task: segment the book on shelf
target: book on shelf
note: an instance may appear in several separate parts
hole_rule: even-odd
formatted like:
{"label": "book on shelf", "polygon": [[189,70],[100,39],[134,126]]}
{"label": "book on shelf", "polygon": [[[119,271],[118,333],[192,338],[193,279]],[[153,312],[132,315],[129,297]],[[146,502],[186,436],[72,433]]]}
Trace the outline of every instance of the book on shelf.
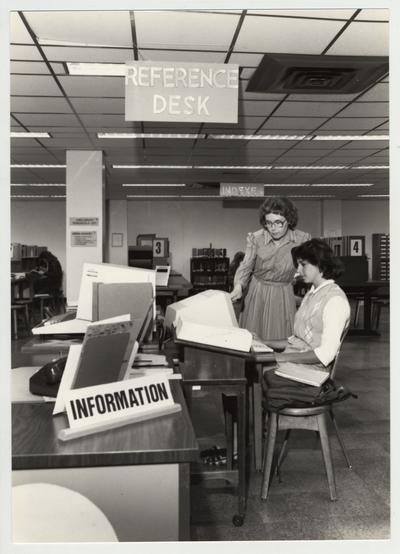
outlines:
{"label": "book on shelf", "polygon": [[281,377],[306,384],[313,386],[320,387],[329,377],[329,372],[327,371],[319,370],[307,364],[299,364],[290,362],[286,362],[275,368],[275,374]]}

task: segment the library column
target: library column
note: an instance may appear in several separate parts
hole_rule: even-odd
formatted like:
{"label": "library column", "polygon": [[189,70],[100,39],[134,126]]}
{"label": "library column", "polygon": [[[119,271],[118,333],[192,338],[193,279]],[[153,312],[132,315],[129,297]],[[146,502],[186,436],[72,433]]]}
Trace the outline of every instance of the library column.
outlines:
{"label": "library column", "polygon": [[75,303],[78,299],[83,262],[101,263],[103,259],[105,224],[105,177],[103,157],[102,151],[82,151],[75,150],[66,152],[66,272],[66,295],[69,303]]}
{"label": "library column", "polygon": [[342,204],[341,200],[322,200],[322,232],[321,236],[326,237],[335,237],[342,236]]}

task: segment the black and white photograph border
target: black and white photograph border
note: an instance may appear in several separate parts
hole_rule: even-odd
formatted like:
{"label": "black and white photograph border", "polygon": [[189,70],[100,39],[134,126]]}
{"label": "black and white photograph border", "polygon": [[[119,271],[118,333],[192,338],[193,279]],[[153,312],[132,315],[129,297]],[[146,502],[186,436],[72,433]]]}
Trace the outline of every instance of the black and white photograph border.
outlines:
{"label": "black and white photograph border", "polygon": [[[132,548],[145,552],[177,552],[184,551],[194,552],[204,548],[232,553],[245,551],[263,552],[268,548],[272,553],[291,552],[352,552],[394,552],[400,547],[400,495],[398,413],[396,404],[397,396],[400,391],[400,380],[397,363],[396,335],[400,331],[396,316],[400,305],[400,296],[395,277],[391,280],[390,295],[391,308],[390,313],[390,351],[390,497],[382,508],[386,511],[390,505],[390,538],[368,538],[367,533],[351,540],[331,539],[325,540],[264,540],[253,540],[249,531],[248,540],[193,540],[189,542],[144,543],[46,544],[12,544],[11,539],[11,398],[10,390],[11,345],[9,278],[9,252],[11,239],[10,192],[10,100],[9,11],[61,11],[84,10],[92,11],[147,10],[251,10],[364,9],[390,9],[390,85],[390,166],[389,174],[390,190],[390,204],[391,276],[400,275],[400,263],[396,252],[400,239],[397,209],[400,204],[400,189],[396,186],[400,179],[400,124],[400,64],[397,59],[400,48],[400,6],[397,0],[363,0],[356,4],[348,0],[282,1],[263,0],[255,1],[208,1],[196,2],[187,0],[145,1],[130,1],[116,0],[111,4],[105,0],[63,0],[57,1],[31,0],[3,0],[0,9],[0,70],[1,74],[0,109],[1,162],[0,167],[0,243],[3,261],[0,272],[1,306],[0,348],[2,367],[0,374],[0,427],[1,431],[0,448],[0,553],[73,552],[132,552]],[[377,355],[372,345],[367,355],[376,360]],[[226,506],[217,504],[213,508],[224,512]],[[286,525],[296,525],[293,517],[289,517]],[[380,465],[374,468],[375,476],[379,478]],[[257,213],[254,209],[254,229],[257,225]],[[360,505],[362,509],[363,494],[359,491]],[[321,516],[329,519],[329,511]],[[251,526],[251,512],[247,516]],[[357,347],[351,352],[356,357]],[[363,475],[363,480],[368,479],[368,475]],[[358,378],[363,379],[360,370]]]}

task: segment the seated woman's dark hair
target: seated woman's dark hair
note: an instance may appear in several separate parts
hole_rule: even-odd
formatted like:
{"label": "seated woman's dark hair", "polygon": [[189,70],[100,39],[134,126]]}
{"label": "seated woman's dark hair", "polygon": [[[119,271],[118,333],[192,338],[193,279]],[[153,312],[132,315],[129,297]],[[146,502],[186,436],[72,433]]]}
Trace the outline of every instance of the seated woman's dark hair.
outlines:
{"label": "seated woman's dark hair", "polygon": [[265,220],[265,216],[270,213],[281,215],[287,220],[289,228],[293,230],[296,226],[298,221],[298,214],[297,209],[289,199],[285,197],[278,197],[274,198],[270,198],[265,200],[259,209],[259,219],[262,226],[266,229]]}
{"label": "seated woman's dark hair", "polygon": [[327,279],[336,279],[343,273],[344,269],[342,262],[337,258],[334,257],[333,252],[328,243],[321,239],[313,238],[292,249],[291,252],[294,265],[297,267],[299,261],[306,261],[313,265],[318,267],[322,273],[323,277]]}

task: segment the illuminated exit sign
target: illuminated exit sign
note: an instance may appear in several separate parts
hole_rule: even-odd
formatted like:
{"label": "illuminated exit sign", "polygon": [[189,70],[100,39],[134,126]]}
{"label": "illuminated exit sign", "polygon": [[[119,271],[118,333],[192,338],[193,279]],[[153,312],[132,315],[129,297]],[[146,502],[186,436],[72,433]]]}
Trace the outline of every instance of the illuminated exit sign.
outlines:
{"label": "illuminated exit sign", "polygon": [[225,197],[264,197],[264,184],[240,184],[220,183],[220,196]]}
{"label": "illuminated exit sign", "polygon": [[238,123],[238,97],[239,67],[235,64],[217,64],[172,62],[126,61],[125,92],[125,121],[205,122]]}

